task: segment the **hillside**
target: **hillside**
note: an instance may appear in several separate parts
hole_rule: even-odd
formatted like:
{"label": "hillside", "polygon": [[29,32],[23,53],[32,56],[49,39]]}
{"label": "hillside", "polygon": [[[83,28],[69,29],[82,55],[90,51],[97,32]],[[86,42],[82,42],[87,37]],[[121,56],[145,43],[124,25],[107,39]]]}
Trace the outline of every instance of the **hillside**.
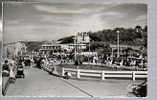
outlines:
{"label": "hillside", "polygon": [[[119,30],[120,31],[119,36],[120,42],[121,44],[132,45],[144,45],[146,48],[147,44],[147,27],[146,25],[143,29],[139,26],[134,27],[136,28],[129,28],[127,29],[123,28],[107,29],[102,30],[95,32],[88,32],[91,40],[89,41],[96,42],[102,42],[116,44],[117,40],[117,35],[116,30]],[[70,36],[68,37],[62,38],[57,41],[60,41],[62,43],[73,43],[74,39],[74,36]],[[136,31],[137,29],[140,30],[139,32]],[[141,32],[142,29],[143,32]],[[85,31],[84,33],[86,33]]]}
{"label": "hillside", "polygon": [[38,51],[40,49],[43,42],[44,41],[26,41],[28,42],[24,41],[23,40],[23,44],[24,42],[27,48],[27,50],[28,52],[33,51]]}

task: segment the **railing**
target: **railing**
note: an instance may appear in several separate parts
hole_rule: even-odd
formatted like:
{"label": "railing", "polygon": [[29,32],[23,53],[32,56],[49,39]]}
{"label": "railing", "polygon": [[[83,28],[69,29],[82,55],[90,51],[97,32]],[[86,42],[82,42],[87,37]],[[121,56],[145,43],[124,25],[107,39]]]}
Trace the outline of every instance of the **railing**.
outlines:
{"label": "railing", "polygon": [[98,70],[94,70],[80,69],[64,68],[62,68],[62,76],[64,76],[64,73],[67,72],[71,73],[72,76],[77,78],[80,79],[82,77],[97,77],[103,79],[101,80],[105,80],[107,78],[129,78],[133,80],[135,80],[141,78],[147,78],[148,74],[147,76],[148,72],[146,71],[114,71]]}
{"label": "railing", "polygon": [[108,64],[110,63],[105,64],[99,63],[89,63],[85,62],[82,64],[87,65],[92,65],[96,66],[94,65],[101,66],[108,66],[113,69],[119,69],[117,68],[122,69],[131,70],[142,71],[146,71],[148,69],[146,68],[140,68],[136,66],[126,67],[127,66],[122,66],[114,64]]}

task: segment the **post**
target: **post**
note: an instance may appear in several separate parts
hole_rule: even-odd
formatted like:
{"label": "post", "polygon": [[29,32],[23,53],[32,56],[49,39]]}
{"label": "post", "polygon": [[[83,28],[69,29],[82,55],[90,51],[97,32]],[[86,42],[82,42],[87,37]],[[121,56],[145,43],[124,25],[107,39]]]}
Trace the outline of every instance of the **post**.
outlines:
{"label": "post", "polygon": [[143,62],[144,59],[142,54],[142,58],[141,65],[142,63],[142,68],[144,68],[144,60]]}
{"label": "post", "polygon": [[75,62],[77,58],[76,59],[77,47],[77,33],[74,40],[75,50]]}
{"label": "post", "polygon": [[88,32],[89,41],[88,39],[89,43],[88,47],[89,45],[88,52],[89,50],[88,57],[88,64],[90,64],[90,50],[91,52],[90,47],[90,37]]}
{"label": "post", "polygon": [[135,80],[135,72],[133,70],[132,74],[132,78],[134,82]]}
{"label": "post", "polygon": [[89,51],[88,60],[88,64],[90,64],[90,41],[89,43]]}
{"label": "post", "polygon": [[112,62],[113,60],[113,49],[112,47],[112,52],[111,57],[112,55]]}
{"label": "post", "polygon": [[77,77],[79,80],[80,76],[80,70],[78,68],[77,73]]}
{"label": "post", "polygon": [[117,57],[118,59],[120,55],[119,54],[119,35],[120,31],[118,29],[117,31]]}
{"label": "post", "polygon": [[62,75],[63,77],[65,72],[64,71],[64,66],[62,69]]}
{"label": "post", "polygon": [[106,79],[105,78],[105,72],[103,70],[101,74],[102,74],[102,80]]}

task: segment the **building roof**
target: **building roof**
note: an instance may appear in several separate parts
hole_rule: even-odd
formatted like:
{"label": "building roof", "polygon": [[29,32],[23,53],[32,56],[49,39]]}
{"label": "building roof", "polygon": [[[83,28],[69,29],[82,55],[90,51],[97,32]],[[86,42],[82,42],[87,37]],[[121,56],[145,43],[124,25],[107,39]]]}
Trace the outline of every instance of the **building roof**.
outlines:
{"label": "building roof", "polygon": [[58,42],[54,40],[52,41],[46,41],[41,45],[44,46],[61,46],[61,44],[57,43]]}

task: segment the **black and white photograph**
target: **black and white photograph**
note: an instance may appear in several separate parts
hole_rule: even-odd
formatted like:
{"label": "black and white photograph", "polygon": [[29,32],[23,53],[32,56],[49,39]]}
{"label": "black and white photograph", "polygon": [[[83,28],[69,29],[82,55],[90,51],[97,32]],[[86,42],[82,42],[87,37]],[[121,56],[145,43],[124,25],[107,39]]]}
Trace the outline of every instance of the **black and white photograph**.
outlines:
{"label": "black and white photograph", "polygon": [[20,2],[10,2],[7,0],[3,5],[3,23],[2,64],[2,96],[38,96],[61,97],[147,97],[147,91],[148,66],[147,41],[148,28],[147,19],[147,12],[148,8],[146,2],[128,2],[121,0],[118,2],[108,2],[105,0],[62,0],[64,1],[57,0],[53,0],[50,2],[34,2],[30,3]]}
{"label": "black and white photograph", "polygon": [[[2,68],[1,65],[2,67],[1,59],[2,61],[2,55],[1,57],[2,51],[2,4],[0,0],[0,91],[2,91],[2,70],[1,72]],[[1,94],[0,94],[1,97],[3,95]]]}

